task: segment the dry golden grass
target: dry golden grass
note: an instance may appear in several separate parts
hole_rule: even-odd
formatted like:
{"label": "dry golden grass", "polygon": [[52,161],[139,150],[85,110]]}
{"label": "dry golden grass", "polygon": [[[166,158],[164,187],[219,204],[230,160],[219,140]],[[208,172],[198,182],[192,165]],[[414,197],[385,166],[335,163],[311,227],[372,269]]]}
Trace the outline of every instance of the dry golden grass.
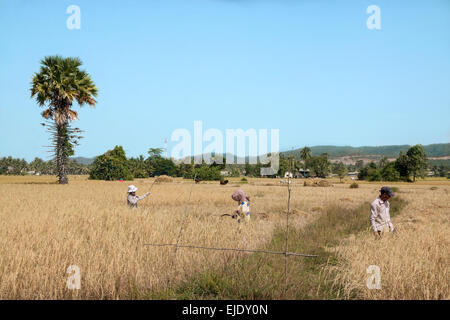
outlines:
{"label": "dry golden grass", "polygon": [[[426,184],[404,184],[399,186],[400,190],[399,195],[409,203],[400,214],[392,220],[398,231],[396,235],[388,234],[380,240],[375,240],[369,232],[363,233],[345,240],[337,250],[341,263],[336,267],[329,267],[328,271],[332,271],[335,283],[344,288],[344,298],[350,298],[356,294],[358,298],[367,299],[450,299],[450,275],[449,271],[450,259],[450,230],[449,221],[450,207],[449,186],[448,182],[435,189]],[[366,281],[369,276],[365,271],[369,265],[376,265],[380,267],[381,275],[381,290],[367,288]]]}
{"label": "dry golden grass", "polygon": [[[173,262],[173,248],[144,246],[148,243],[174,243],[177,237],[191,187],[191,181],[176,179],[171,184],[154,184],[149,197],[141,201],[137,210],[128,209],[126,203],[127,182],[88,181],[86,177],[70,177],[70,185],[50,184],[57,180],[53,177],[0,177],[0,299],[112,299],[127,298],[162,290],[169,284],[174,286],[194,274],[243,256],[245,253],[209,251],[179,248],[175,266]],[[448,233],[448,186],[439,186],[437,190],[430,190],[430,185],[400,185],[401,196],[408,200],[409,204],[404,214],[394,221],[401,231],[402,240],[396,240],[393,246],[383,246],[389,239],[375,242],[364,234],[340,249],[348,263],[340,278],[351,288],[365,286],[365,263],[375,264],[370,258],[364,259],[362,250],[373,250],[372,257],[383,251],[383,257],[399,255],[396,263],[385,258],[376,259],[382,270],[383,291],[400,282],[399,276],[404,276],[401,266],[414,267],[411,277],[425,277],[421,285],[432,282],[427,288],[429,294],[423,295],[410,291],[418,297],[437,297],[435,282],[449,276],[445,269],[448,255],[442,251],[449,244],[444,232]],[[223,187],[217,182],[204,182],[194,185],[186,222],[180,243],[233,248],[260,248],[270,240],[276,227],[284,224],[287,200],[287,186],[274,179],[249,179],[249,183],[240,185],[238,179],[230,179],[230,183]],[[381,184],[361,184],[359,189],[349,189],[348,184],[337,184],[328,188],[303,187],[303,180],[294,180],[291,201],[292,215],[290,219],[293,228],[307,224],[320,214],[322,208],[335,203],[348,207],[356,207],[375,198]],[[240,186],[251,198],[252,222],[240,230],[234,220],[219,215],[232,212],[237,206],[230,196]],[[66,270],[72,264],[81,268],[81,289],[72,291],[66,288],[67,277]],[[132,182],[139,188],[138,194],[144,194],[152,185],[154,179],[140,179]],[[442,298],[448,297],[448,279],[440,284]],[[405,255],[406,248],[419,256]],[[367,298],[378,298],[376,291],[371,293]],[[355,273],[352,280],[344,275]],[[409,228],[416,228],[417,232],[408,232]],[[411,217],[420,221],[407,222]],[[420,209],[426,209],[427,215]]]}

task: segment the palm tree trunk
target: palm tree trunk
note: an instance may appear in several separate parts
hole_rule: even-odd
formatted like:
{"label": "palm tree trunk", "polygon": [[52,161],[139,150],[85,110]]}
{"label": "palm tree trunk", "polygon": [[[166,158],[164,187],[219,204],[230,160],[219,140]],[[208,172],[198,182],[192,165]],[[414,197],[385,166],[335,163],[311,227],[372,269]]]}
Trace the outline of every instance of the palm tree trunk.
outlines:
{"label": "palm tree trunk", "polygon": [[68,184],[68,180],[66,168],[67,160],[67,155],[65,151],[68,140],[67,130],[66,129],[67,123],[62,124],[57,124],[56,151],[56,155],[57,175],[59,179],[59,184]]}

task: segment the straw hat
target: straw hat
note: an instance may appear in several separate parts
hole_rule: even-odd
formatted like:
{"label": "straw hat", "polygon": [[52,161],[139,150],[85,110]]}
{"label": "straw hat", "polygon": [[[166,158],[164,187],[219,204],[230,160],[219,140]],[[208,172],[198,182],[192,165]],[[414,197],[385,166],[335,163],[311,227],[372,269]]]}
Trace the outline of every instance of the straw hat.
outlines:
{"label": "straw hat", "polygon": [[133,185],[129,185],[131,186],[128,186],[128,193],[135,192],[139,189]]}

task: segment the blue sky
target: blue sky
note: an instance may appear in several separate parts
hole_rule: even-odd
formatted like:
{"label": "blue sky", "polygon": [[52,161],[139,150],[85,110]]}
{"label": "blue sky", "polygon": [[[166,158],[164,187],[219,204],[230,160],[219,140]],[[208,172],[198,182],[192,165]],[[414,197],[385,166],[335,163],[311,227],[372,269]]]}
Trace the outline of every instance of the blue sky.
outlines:
{"label": "blue sky", "polygon": [[[48,160],[48,134],[41,125],[41,110],[29,96],[30,80],[44,55],[78,56],[100,90],[96,109],[75,106],[81,119],[74,124],[85,131],[81,145],[76,150],[76,156],[96,156],[117,145],[123,145],[129,156],[145,154],[149,147],[163,147],[163,142],[177,127],[193,131],[194,120],[202,120],[204,129],[280,129],[280,148],[284,150],[306,145],[373,145],[445,143],[450,141],[450,1],[384,1],[218,0],[77,1],[53,0],[0,0],[0,157],[10,155],[30,160],[37,156]],[[70,30],[66,28],[67,7],[74,4],[81,8],[81,30]],[[381,30],[368,30],[366,8],[373,3],[381,8]]]}

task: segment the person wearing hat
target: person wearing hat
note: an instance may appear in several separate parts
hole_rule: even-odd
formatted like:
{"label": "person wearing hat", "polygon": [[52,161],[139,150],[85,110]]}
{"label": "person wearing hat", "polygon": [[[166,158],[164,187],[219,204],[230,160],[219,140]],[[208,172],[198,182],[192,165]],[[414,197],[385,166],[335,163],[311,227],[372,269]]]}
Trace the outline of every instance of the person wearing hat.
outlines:
{"label": "person wearing hat", "polygon": [[232,198],[234,200],[238,202],[238,208],[235,212],[235,213],[232,217],[237,219],[238,223],[240,223],[242,218],[247,222],[251,221],[250,220],[250,198],[246,195],[244,191],[240,189],[237,190],[237,191],[233,193]]}
{"label": "person wearing hat", "polygon": [[128,206],[131,208],[137,208],[137,205],[138,201],[143,199],[147,197],[150,193],[151,192],[148,192],[142,196],[140,196],[140,197],[136,195],[136,191],[139,189],[133,185],[130,185],[128,188],[127,199]]}
{"label": "person wearing hat", "polygon": [[380,195],[377,199],[372,202],[370,212],[370,223],[375,236],[378,238],[381,237],[382,233],[390,231],[394,233],[394,227],[390,220],[390,206],[389,199],[395,195],[389,187],[382,187],[380,191]]}

